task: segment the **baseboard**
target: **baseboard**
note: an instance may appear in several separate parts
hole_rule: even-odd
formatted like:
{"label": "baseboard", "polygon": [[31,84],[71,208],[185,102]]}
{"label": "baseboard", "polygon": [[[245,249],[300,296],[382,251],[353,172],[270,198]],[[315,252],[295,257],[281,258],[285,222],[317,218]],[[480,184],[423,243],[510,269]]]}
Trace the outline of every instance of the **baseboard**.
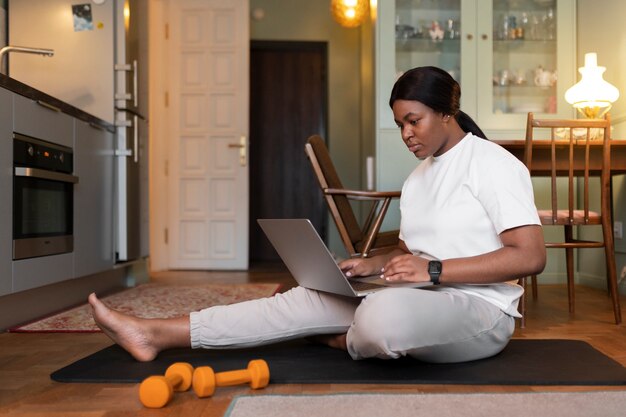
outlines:
{"label": "baseboard", "polygon": [[[605,276],[598,276],[587,274],[579,274],[577,283],[587,286],[604,290],[607,290],[607,280]],[[620,280],[620,277],[618,275],[618,287],[620,295],[626,295],[626,280]]]}
{"label": "baseboard", "polygon": [[133,287],[140,284],[147,283],[150,279],[149,275],[150,265],[150,257],[144,257],[131,261],[127,262],[119,263],[114,266],[115,269],[124,268],[126,271],[126,287]]}
{"label": "baseboard", "polygon": [[[583,273],[578,272],[575,276],[575,284],[598,289],[607,290],[607,284],[606,277]],[[563,274],[551,273],[541,274],[538,281],[542,284],[566,284],[566,279]],[[626,295],[626,280],[622,280],[621,282],[618,282],[619,293],[622,295]]]}
{"label": "baseboard", "polygon": [[538,276],[538,283],[541,284],[566,284],[566,279],[564,275],[559,273],[543,273]]}
{"label": "baseboard", "polygon": [[27,323],[34,320],[85,302],[91,292],[102,294],[109,293],[126,287],[127,272],[126,268],[120,268],[84,277],[61,282],[0,297],[0,332],[20,324]]}

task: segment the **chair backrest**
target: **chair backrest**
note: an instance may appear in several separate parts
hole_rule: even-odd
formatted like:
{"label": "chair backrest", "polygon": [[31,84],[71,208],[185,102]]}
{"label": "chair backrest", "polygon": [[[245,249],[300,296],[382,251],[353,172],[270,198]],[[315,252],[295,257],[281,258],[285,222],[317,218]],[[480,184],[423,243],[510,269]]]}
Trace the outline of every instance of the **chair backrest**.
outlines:
{"label": "chair backrest", "polygon": [[334,166],[327,147],[323,139],[319,135],[315,135],[308,138],[305,148],[306,153],[312,165],[314,172],[329,208],[334,221],[339,231],[341,237],[347,247],[352,247],[352,252],[355,253],[354,245],[363,239],[363,234],[360,227],[349,200],[345,195],[329,194],[325,190],[332,189],[343,189],[344,187],[339,178]]}
{"label": "chair backrest", "polygon": [[[533,113],[529,113],[527,120],[525,144],[524,162],[532,174],[533,166],[533,148],[549,146],[550,166],[551,212],[552,224],[574,224],[575,210],[582,210],[583,224],[589,223],[589,176],[595,171],[600,170],[601,215],[609,215],[610,211],[610,114],[606,115],[604,119],[535,119]],[[567,177],[567,207],[568,214],[565,219],[557,219],[557,210],[565,210],[559,204],[557,189],[557,176]],[[536,132],[543,129],[549,132],[549,140],[536,139]],[[591,166],[594,159],[590,158],[592,152],[598,155],[601,151],[601,166]],[[575,190],[577,182],[579,186],[576,195]]]}

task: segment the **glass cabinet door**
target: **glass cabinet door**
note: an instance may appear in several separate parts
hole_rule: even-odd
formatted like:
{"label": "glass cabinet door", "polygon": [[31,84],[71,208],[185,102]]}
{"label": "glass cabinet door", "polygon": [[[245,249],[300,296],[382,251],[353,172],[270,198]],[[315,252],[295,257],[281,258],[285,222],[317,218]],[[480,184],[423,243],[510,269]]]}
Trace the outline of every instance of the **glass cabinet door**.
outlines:
{"label": "glass cabinet door", "polygon": [[571,0],[492,0],[490,10],[482,10],[477,17],[477,56],[478,70],[477,121],[488,130],[507,130],[525,125],[527,112],[543,114],[549,117],[573,117],[573,110],[564,100],[564,91],[576,82],[575,54],[575,3]]}
{"label": "glass cabinet door", "polygon": [[557,81],[558,77],[557,64],[557,15],[559,11],[555,0],[529,0],[523,1],[493,0],[493,50],[493,95],[492,110],[493,114],[521,113],[526,114],[530,112],[552,114],[557,113]]}
{"label": "glass cabinet door", "polygon": [[461,0],[432,1],[408,0],[396,0],[395,32],[396,66],[396,76],[401,75],[404,71],[419,66],[436,66],[448,71],[459,83],[461,80]]}
{"label": "glass cabinet door", "polygon": [[[461,109],[474,118],[488,135],[519,137],[519,131],[524,130],[526,113],[531,112],[557,117],[572,117],[574,112],[564,99],[565,90],[576,82],[576,4],[575,0],[396,0],[392,2],[380,2],[379,24],[382,30],[377,60],[381,78],[380,90],[388,94],[395,79],[405,71],[416,66],[433,65],[448,71],[462,86]],[[382,127],[386,127],[386,121],[390,116],[384,107],[387,103],[381,102]],[[389,50],[387,40],[393,39],[393,49]]]}

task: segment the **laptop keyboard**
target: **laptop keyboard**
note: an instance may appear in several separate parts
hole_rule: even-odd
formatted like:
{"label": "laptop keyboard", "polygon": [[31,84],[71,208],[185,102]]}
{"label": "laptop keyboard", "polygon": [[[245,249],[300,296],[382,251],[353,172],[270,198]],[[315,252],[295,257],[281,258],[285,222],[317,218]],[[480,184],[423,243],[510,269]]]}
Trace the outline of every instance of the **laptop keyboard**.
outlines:
{"label": "laptop keyboard", "polygon": [[350,281],[350,284],[353,289],[358,292],[361,291],[367,291],[367,290],[380,288],[382,285],[374,283],[364,282],[354,281]]}

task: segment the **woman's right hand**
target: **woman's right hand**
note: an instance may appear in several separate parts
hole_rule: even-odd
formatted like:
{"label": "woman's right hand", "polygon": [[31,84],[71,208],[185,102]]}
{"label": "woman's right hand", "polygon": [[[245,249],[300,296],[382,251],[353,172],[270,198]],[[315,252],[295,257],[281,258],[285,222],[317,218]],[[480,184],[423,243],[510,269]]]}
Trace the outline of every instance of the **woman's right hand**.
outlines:
{"label": "woman's right hand", "polygon": [[410,253],[403,240],[399,240],[398,248],[395,249],[385,254],[375,256],[368,258],[352,258],[344,260],[338,264],[340,268],[348,278],[349,277],[368,276],[377,274],[382,275],[382,269],[389,260],[396,256]]}
{"label": "woman's right hand", "polygon": [[367,276],[381,273],[381,269],[384,264],[384,260],[379,259],[376,257],[371,258],[353,258],[345,260],[339,263],[339,266],[347,277]]}

